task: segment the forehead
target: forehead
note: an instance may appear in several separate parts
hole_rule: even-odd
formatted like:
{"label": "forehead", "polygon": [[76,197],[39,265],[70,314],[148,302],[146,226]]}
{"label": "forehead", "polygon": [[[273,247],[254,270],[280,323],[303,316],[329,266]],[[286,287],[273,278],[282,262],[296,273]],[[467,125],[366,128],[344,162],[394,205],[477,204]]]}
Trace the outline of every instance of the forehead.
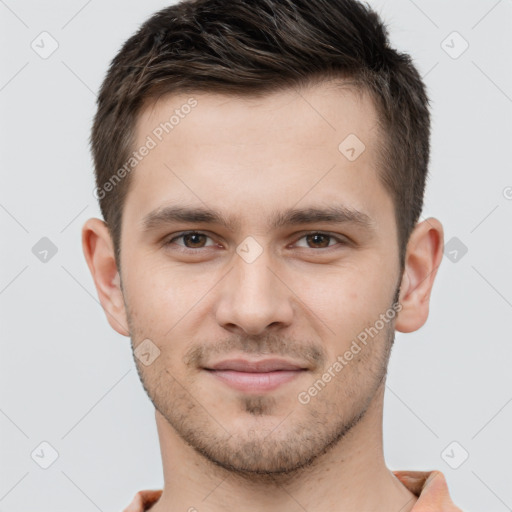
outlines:
{"label": "forehead", "polygon": [[218,209],[232,205],[239,209],[264,209],[267,204],[275,214],[276,206],[287,200],[291,202],[313,199],[321,194],[324,201],[348,203],[354,208],[373,210],[376,198],[369,192],[384,193],[377,175],[377,143],[379,139],[377,113],[369,96],[332,81],[300,89],[288,89],[256,97],[201,92],[173,94],[147,104],[140,114],[136,125],[135,150],[147,145],[152,147],[134,168],[126,201],[134,203],[141,217],[150,210],[173,201],[201,204],[207,202]]}
{"label": "forehead", "polygon": [[339,80],[330,80],[299,88],[289,88],[257,96],[198,92],[165,95],[158,100],[148,100],[138,116],[136,127],[136,145],[144,142],[144,138],[150,135],[160,143],[165,137],[167,144],[179,146],[183,143],[191,144],[190,135],[200,143],[225,143],[227,136],[232,144],[279,144],[290,142],[307,146],[340,142],[349,134],[357,135],[369,147],[375,134],[378,121],[373,101],[368,94]]}

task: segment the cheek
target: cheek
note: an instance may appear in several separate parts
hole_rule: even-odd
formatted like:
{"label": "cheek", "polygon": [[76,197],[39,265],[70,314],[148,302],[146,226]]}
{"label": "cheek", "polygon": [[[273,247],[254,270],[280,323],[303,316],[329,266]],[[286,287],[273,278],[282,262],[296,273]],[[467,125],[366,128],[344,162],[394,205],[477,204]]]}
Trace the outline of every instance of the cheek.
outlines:
{"label": "cheek", "polygon": [[[137,303],[140,307],[140,310],[167,310],[167,313],[174,312],[181,303],[185,302],[199,292],[198,287],[198,280],[187,278],[184,272],[179,269],[171,268],[171,266],[151,265],[139,263],[132,266],[128,274],[127,293],[133,303]],[[170,311],[169,306],[173,306]]]}
{"label": "cheek", "polygon": [[353,267],[349,268],[338,269],[321,278],[309,279],[303,279],[296,284],[302,288],[301,294],[304,298],[304,304],[321,320],[327,337],[336,339],[336,349],[341,350],[355,337],[367,327],[374,324],[391,305],[392,295],[393,290],[391,281],[383,276],[382,267],[372,274],[371,269],[366,269]]}
{"label": "cheek", "polygon": [[200,322],[195,321],[199,314],[203,316],[209,293],[214,293],[215,276],[214,272],[204,272],[200,273],[192,267],[180,269],[170,265],[138,266],[134,264],[128,273],[124,285],[125,295],[136,344],[141,339],[148,338],[155,341],[163,350],[170,344],[179,351],[179,344],[190,338],[200,326]]}

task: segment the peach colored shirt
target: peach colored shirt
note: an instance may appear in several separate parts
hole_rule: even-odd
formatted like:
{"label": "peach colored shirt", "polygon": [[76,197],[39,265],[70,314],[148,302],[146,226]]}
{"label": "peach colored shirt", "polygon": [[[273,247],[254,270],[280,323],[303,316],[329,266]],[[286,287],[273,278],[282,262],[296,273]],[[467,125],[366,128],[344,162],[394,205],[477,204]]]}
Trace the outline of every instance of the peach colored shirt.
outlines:
{"label": "peach colored shirt", "polygon": [[[445,478],[442,472],[438,471],[392,471],[395,475],[418,499],[411,512],[462,512],[460,508],[456,507],[451,500]],[[123,512],[144,512],[150,509],[153,504],[159,499],[162,492],[161,490],[142,490],[137,493],[132,502]]]}

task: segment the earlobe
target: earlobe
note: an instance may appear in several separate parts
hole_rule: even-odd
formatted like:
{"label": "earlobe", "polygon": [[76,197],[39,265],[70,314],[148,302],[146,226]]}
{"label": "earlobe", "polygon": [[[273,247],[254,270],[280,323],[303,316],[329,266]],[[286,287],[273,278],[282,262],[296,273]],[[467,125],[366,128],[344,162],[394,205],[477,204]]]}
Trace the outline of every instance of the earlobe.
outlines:
{"label": "earlobe", "polygon": [[442,259],[444,237],[443,228],[440,222],[434,218],[429,218],[417,224],[410,237],[405,258],[405,263],[400,292],[400,302],[402,307],[395,323],[395,329],[401,332],[413,332],[423,326],[428,317],[430,296],[437,271]]}
{"label": "earlobe", "polygon": [[116,265],[114,249],[108,226],[102,220],[95,218],[88,219],[82,229],[82,247],[86,261],[94,281],[100,302],[105,312],[108,321],[112,328],[124,336],[129,336],[129,330],[127,326],[127,320],[119,273]]}

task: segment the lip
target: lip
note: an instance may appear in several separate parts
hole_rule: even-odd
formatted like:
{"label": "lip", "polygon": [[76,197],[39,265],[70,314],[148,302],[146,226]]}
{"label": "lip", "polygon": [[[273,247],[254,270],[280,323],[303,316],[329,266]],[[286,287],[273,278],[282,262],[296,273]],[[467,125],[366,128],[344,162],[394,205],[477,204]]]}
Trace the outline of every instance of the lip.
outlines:
{"label": "lip", "polygon": [[217,379],[234,389],[245,392],[258,392],[271,391],[303,374],[307,369],[299,364],[281,359],[268,359],[256,361],[251,361],[243,359],[231,359],[222,361],[204,369]]}
{"label": "lip", "polygon": [[269,359],[259,360],[254,361],[243,359],[230,359],[221,361],[207,368],[210,370],[230,370],[239,372],[258,373],[263,373],[277,371],[292,370],[298,370],[307,369],[307,368],[296,363],[282,359],[274,358]]}

